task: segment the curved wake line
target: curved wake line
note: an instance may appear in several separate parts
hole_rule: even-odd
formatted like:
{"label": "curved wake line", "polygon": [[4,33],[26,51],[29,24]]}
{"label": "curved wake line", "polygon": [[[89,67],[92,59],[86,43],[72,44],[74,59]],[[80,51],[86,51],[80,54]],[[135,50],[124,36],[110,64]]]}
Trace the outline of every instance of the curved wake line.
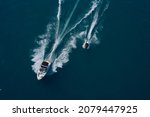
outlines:
{"label": "curved wake line", "polygon": [[61,37],[63,37],[64,32],[65,32],[68,25],[71,19],[73,14],[74,14],[74,10],[75,11],[80,0],[77,0],[77,1],[69,17],[68,18],[67,22],[66,22],[64,27],[60,35],[60,37],[59,35],[60,39],[64,39],[62,38]]}
{"label": "curved wake line", "polygon": [[92,12],[96,9],[98,5],[101,1],[102,0],[96,0],[92,2],[92,5],[90,9],[85,15],[85,16],[78,21],[75,25],[66,32],[62,38],[65,38],[63,37],[74,29],[85,19],[90,15],[91,15]]}
{"label": "curved wake line", "polygon": [[[87,35],[87,41],[88,39],[89,43],[92,38],[92,33],[98,23],[98,21],[101,21],[101,19],[103,16],[105,12],[108,8],[109,7],[109,3],[108,1],[104,8],[100,16],[99,17],[99,13],[100,7],[97,9],[94,15],[90,28]],[[95,39],[95,37],[97,35],[93,35]],[[96,30],[95,29],[95,31],[96,31]]]}
{"label": "curved wake line", "polygon": [[61,13],[61,9],[62,1],[64,0],[59,0],[58,3],[58,7],[57,20],[56,31],[55,38],[55,42],[52,48],[52,50],[50,54],[50,55],[47,56],[47,60],[48,59],[52,61],[52,58],[54,58],[53,54],[55,50],[59,44],[59,39],[58,39],[60,24],[60,19]]}

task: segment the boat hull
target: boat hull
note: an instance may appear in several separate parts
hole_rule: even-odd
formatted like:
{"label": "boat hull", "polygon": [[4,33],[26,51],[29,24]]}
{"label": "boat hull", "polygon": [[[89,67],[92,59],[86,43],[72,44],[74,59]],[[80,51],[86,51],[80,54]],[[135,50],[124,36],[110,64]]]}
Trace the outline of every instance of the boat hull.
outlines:
{"label": "boat hull", "polygon": [[45,77],[48,72],[51,65],[52,64],[48,61],[43,61],[40,67],[40,68],[37,73],[37,79],[40,80],[44,78],[42,77]]}

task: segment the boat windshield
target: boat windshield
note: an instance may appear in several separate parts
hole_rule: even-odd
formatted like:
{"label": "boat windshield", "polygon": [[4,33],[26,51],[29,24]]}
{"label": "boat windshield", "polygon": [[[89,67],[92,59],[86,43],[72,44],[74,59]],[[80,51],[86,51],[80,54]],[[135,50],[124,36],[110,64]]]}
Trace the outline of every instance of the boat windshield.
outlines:
{"label": "boat windshield", "polygon": [[42,65],[47,66],[48,66],[49,63],[45,61],[44,62],[43,60]]}
{"label": "boat windshield", "polygon": [[48,69],[46,68],[40,68],[41,73],[42,72],[44,72]]}

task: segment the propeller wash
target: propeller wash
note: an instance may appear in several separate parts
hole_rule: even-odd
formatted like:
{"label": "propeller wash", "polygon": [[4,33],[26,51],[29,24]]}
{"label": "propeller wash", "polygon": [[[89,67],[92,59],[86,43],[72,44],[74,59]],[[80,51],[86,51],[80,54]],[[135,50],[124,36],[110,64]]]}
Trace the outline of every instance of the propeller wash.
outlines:
{"label": "propeller wash", "polygon": [[98,36],[99,32],[102,30],[103,26],[103,17],[106,10],[108,9],[109,5],[109,1],[107,0],[93,0],[89,3],[89,8],[85,9],[85,11],[81,11],[84,13],[80,16],[79,14],[78,20],[74,23],[71,22],[75,13],[79,6],[81,1],[80,0],[76,0],[76,1],[73,6],[68,15],[66,21],[62,23],[62,19],[64,19],[63,15],[61,13],[66,12],[64,8],[62,11],[63,5],[67,4],[67,0],[58,0],[58,4],[56,20],[48,24],[46,32],[38,37],[38,41],[36,41],[37,47],[33,49],[33,52],[31,56],[32,58],[31,60],[34,64],[32,66],[33,71],[37,74],[37,79],[40,80],[46,75],[51,75],[57,72],[57,68],[62,68],[64,64],[66,64],[69,60],[69,53],[71,53],[73,49],[77,48],[77,41],[82,41],[83,43],[83,48],[88,49],[90,44],[99,44],[100,40]]}

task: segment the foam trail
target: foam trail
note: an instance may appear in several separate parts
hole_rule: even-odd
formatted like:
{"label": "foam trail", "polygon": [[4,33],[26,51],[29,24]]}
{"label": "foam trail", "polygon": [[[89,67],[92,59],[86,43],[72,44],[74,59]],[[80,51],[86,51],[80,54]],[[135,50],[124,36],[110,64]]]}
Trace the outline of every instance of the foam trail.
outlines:
{"label": "foam trail", "polygon": [[[89,11],[85,15],[83,18],[81,18],[81,20],[78,21],[71,29],[68,30],[68,31],[67,30],[65,34],[63,34],[63,36],[61,37],[61,40],[60,37],[57,38],[54,44],[51,53],[50,52],[49,59],[53,58],[54,52],[58,46],[59,45],[64,37],[65,37],[66,34],[67,34],[75,28],[86,18],[95,10],[98,5],[101,2],[101,0],[95,0],[92,2],[92,5]],[[60,40],[60,41],[59,41]]]}
{"label": "foam trail", "polygon": [[59,38],[58,37],[60,24],[60,20],[61,12],[61,8],[62,0],[59,0],[58,2],[59,6],[58,7],[57,20],[56,30],[55,39]]}
{"label": "foam trail", "polygon": [[110,3],[110,1],[107,1],[107,3],[104,9],[103,10],[103,11],[100,17],[102,17],[105,12],[108,8]]}
{"label": "foam trail", "polygon": [[46,33],[44,34],[39,36],[39,37],[41,40],[40,41],[36,41],[36,42],[38,45],[38,47],[33,50],[33,54],[30,56],[32,57],[31,61],[35,63],[33,64],[32,67],[33,70],[36,74],[37,72],[40,67],[40,65],[44,59],[46,48],[49,43],[49,38],[52,36],[50,34],[52,30],[52,26],[53,25],[49,24],[48,23]]}
{"label": "foam trail", "polygon": [[83,18],[82,18],[72,27],[66,32],[62,38],[64,38],[65,35],[70,32],[74,29],[85,19],[90,15],[91,15],[92,12],[96,9],[98,5],[101,1],[102,0],[94,0],[92,3],[92,5],[89,11],[85,14]]}
{"label": "foam trail", "polygon": [[62,68],[64,64],[66,64],[69,60],[69,54],[73,51],[71,50],[77,48],[76,44],[77,40],[77,38],[80,38],[84,36],[84,34],[85,36],[84,31],[83,31],[79,33],[77,33],[72,36],[71,37],[66,44],[64,48],[61,52],[60,54],[55,60],[53,64],[52,69],[53,72],[57,72],[57,68]]}
{"label": "foam trail", "polygon": [[55,42],[52,48],[52,50],[50,54],[47,58],[47,59],[51,59],[55,57],[54,56],[53,54],[55,50],[59,44],[59,37],[58,39],[60,25],[60,19],[61,13],[61,9],[62,1],[64,0],[59,0],[58,3],[59,4],[58,7],[57,19],[56,30],[55,38]]}
{"label": "foam trail", "polygon": [[[50,56],[48,58],[51,59],[53,58],[54,52],[60,43],[61,43],[61,42],[64,37],[63,38],[61,38],[65,31],[71,19],[72,16],[80,0],[77,0],[77,1],[70,15],[69,15],[67,22],[65,23],[65,25],[59,37],[58,35],[56,36],[56,40],[53,47]],[[59,13],[61,10],[58,10],[58,14],[57,17],[60,17],[61,14]],[[61,6],[61,2],[59,2],[59,5]],[[57,21],[60,22],[60,19]],[[61,9],[61,7],[58,8]],[[59,24],[59,23],[58,23]],[[59,25],[58,25],[59,26]],[[58,27],[59,28],[59,27]]]}
{"label": "foam trail", "polygon": [[[45,34],[39,37],[43,40],[38,41],[38,43],[39,47],[33,50],[34,54],[31,56],[33,57],[32,60],[34,63],[34,65],[32,65],[32,68],[36,74],[39,69],[41,64],[45,59],[52,60],[52,70],[53,72],[57,72],[57,68],[62,68],[64,64],[68,62],[69,60],[69,55],[72,51],[73,48],[76,48],[76,44],[77,38],[86,37],[86,35],[91,42],[92,42],[98,39],[96,33],[97,35],[97,28],[99,21],[98,21],[103,15],[105,11],[108,7],[109,6],[108,3],[102,12],[100,17],[99,17],[97,12],[97,8],[99,5],[100,2],[101,4],[103,0],[92,0],[92,2],[91,6],[86,14],[70,28],[67,30],[68,25],[75,10],[79,1],[79,0],[77,2],[68,18],[64,27],[62,30],[61,34],[60,31],[60,26],[61,12],[61,8],[63,0],[59,0],[58,3],[58,8],[57,17],[56,28],[53,26],[48,25],[46,34]],[[80,24],[89,16],[95,11],[95,16],[94,14],[93,20],[90,26],[89,31],[85,30],[87,31],[85,34],[85,31],[79,32],[79,29],[76,33],[75,31],[76,34],[72,33],[73,36],[70,37],[67,42],[64,42],[65,44],[64,48],[61,48],[62,51],[58,51],[61,53],[56,53],[57,55],[56,57],[54,52],[62,41],[65,36],[73,30]],[[45,58],[45,52],[51,38],[51,36],[54,42],[50,52],[48,53],[48,57]],[[53,35],[50,35],[52,33],[51,28],[53,28]],[[87,34],[88,33],[90,34]]]}
{"label": "foam trail", "polygon": [[63,37],[63,35],[66,30],[66,28],[67,28],[70,21],[74,12],[77,7],[78,4],[80,0],[77,0],[77,1],[71,13],[68,18],[68,20],[67,20],[63,29],[60,35],[60,37],[62,39],[61,37]]}
{"label": "foam trail", "polygon": [[99,9],[96,10],[98,11],[96,11],[92,22],[87,36],[87,40],[89,40],[91,38],[92,32],[97,23],[98,19]]}
{"label": "foam trail", "polygon": [[[99,10],[100,8],[97,9],[94,15],[94,14],[93,21],[92,21],[89,31],[88,31],[88,34],[87,34],[87,40],[88,40],[88,42],[91,42],[93,38],[93,40],[98,40],[96,39],[96,32],[98,31],[96,29],[92,37],[92,33],[98,23],[98,21],[101,21],[101,17],[103,17],[103,16],[106,10],[108,9],[109,6],[109,2],[105,6],[100,16],[99,16]],[[101,25],[102,25],[102,24]],[[102,26],[101,27],[102,27]]]}
{"label": "foam trail", "polygon": [[36,74],[37,72],[40,67],[40,65],[44,59],[45,51],[46,47],[48,43],[48,41],[49,40],[46,39],[42,40],[38,42],[37,42],[39,46],[39,48],[34,49],[33,52],[34,54],[31,56],[34,57],[30,60],[35,63],[33,64],[32,67],[33,70]]}
{"label": "foam trail", "polygon": [[69,53],[73,50],[71,49],[76,48],[76,38],[75,37],[71,37],[71,38],[68,42],[65,47],[62,51],[60,55],[56,58],[53,64],[52,69],[53,72],[57,72],[57,68],[59,67],[60,68],[64,67],[62,66],[69,61]]}

